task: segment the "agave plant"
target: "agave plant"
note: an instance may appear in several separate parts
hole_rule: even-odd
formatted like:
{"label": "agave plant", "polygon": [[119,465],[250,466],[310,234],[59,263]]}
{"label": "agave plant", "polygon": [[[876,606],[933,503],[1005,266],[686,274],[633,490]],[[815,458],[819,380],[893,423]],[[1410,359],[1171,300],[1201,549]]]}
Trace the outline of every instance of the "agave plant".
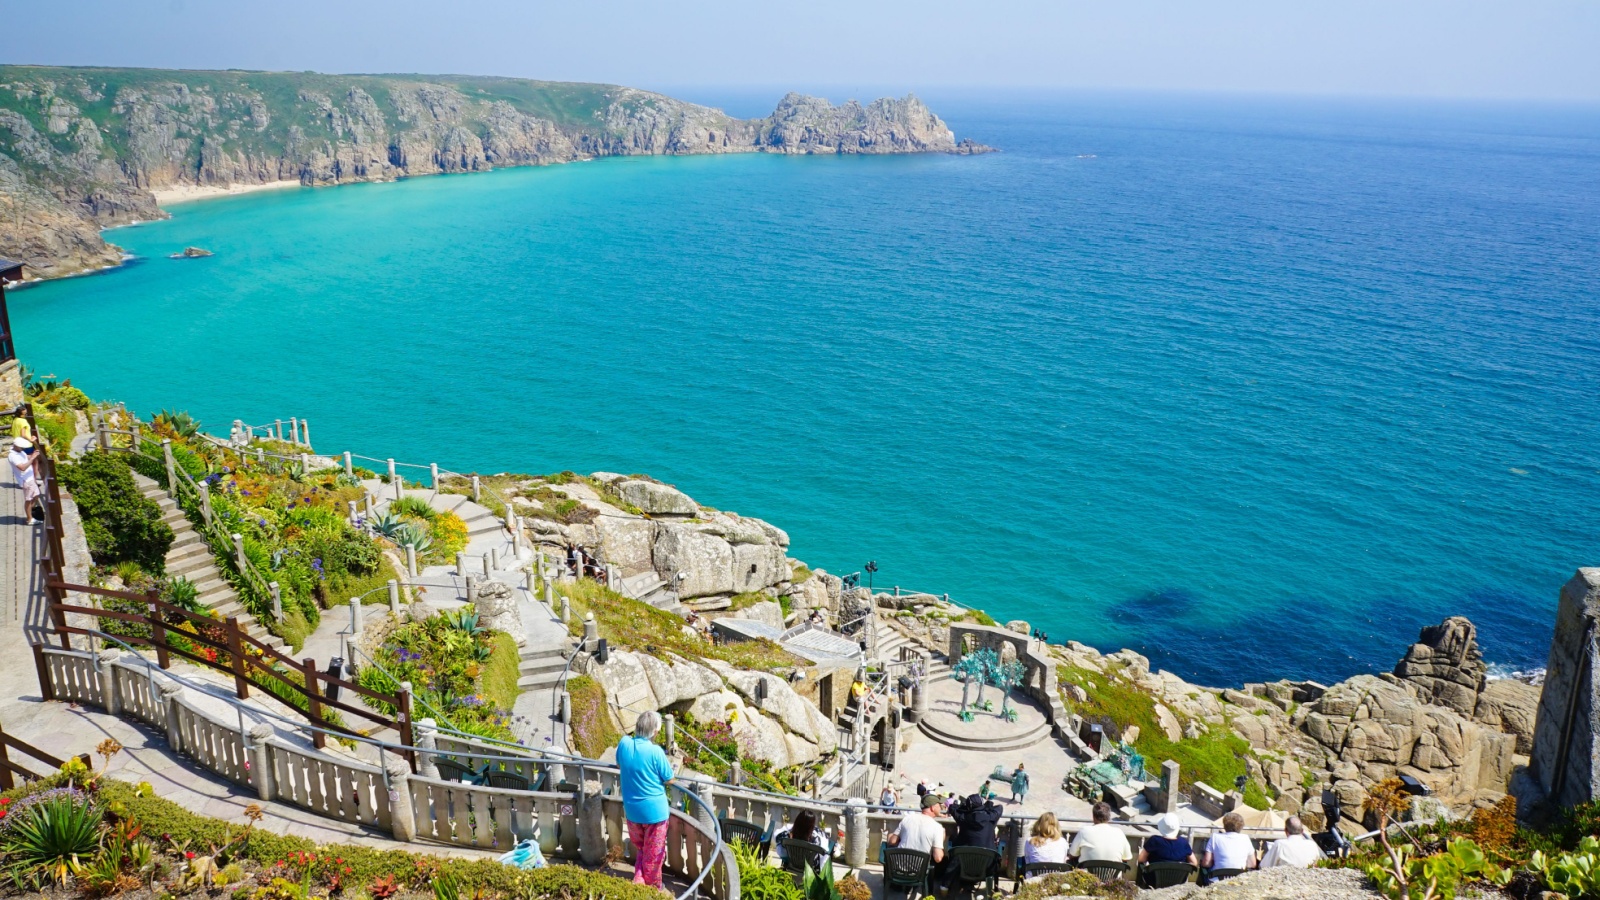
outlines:
{"label": "agave plant", "polygon": [[334,480],[336,486],[341,487],[361,487],[361,480],[353,474],[342,473],[337,474]]}
{"label": "agave plant", "polygon": [[389,537],[399,546],[412,546],[418,555],[426,553],[432,546],[432,539],[425,526],[412,522],[404,522],[395,528],[393,532]]}
{"label": "agave plant", "polygon": [[407,524],[401,518],[386,510],[371,518],[370,523],[374,531],[378,534],[392,539],[403,525]]}
{"label": "agave plant", "polygon": [[153,419],[156,424],[163,425],[170,429],[176,434],[183,437],[194,437],[199,431],[200,423],[184,410],[179,412],[163,410],[155,414]]}
{"label": "agave plant", "polygon": [[446,613],[446,622],[453,628],[471,635],[477,635],[487,631],[479,625],[480,618],[477,613],[463,609],[453,613]]}

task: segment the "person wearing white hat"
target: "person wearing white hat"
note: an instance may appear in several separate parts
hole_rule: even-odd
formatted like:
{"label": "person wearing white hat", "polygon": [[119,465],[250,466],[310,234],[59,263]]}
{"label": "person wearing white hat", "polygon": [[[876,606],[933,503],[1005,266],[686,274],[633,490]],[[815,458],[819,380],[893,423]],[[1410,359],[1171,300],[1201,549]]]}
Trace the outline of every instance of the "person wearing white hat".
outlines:
{"label": "person wearing white hat", "polygon": [[1141,872],[1146,864],[1156,862],[1168,862],[1185,863],[1191,866],[1197,866],[1197,860],[1191,844],[1188,840],[1180,836],[1182,824],[1180,817],[1174,813],[1166,813],[1156,819],[1154,824],[1158,833],[1145,838],[1138,855],[1137,861]]}
{"label": "person wearing white hat", "polygon": [[37,504],[41,493],[36,473],[38,452],[32,441],[26,437],[15,437],[7,459],[13,468],[16,482],[23,492],[25,505],[30,511],[34,519],[42,521],[43,515]]}

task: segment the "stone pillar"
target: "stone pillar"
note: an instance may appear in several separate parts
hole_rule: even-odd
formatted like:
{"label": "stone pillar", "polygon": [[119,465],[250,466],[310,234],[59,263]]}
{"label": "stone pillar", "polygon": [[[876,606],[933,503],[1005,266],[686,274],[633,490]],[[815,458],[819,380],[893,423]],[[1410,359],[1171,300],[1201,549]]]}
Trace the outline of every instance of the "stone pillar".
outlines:
{"label": "stone pillar", "polygon": [[290,422],[291,427],[290,432],[289,443],[294,444],[299,444],[299,422],[297,417],[291,417]]}
{"label": "stone pillar", "polygon": [[479,476],[473,475],[471,478],[471,483],[472,495],[474,502],[481,502],[481,486]]}
{"label": "stone pillar", "polygon": [[400,499],[400,483],[397,476],[396,469],[396,464],[394,458],[390,458],[386,460],[390,486],[394,489],[394,495],[395,499]]}
{"label": "stone pillar", "polygon": [[270,723],[259,723],[252,726],[249,731],[251,780],[256,788],[259,799],[263,801],[273,800],[275,787],[273,781],[270,740],[277,733]]}
{"label": "stone pillar", "polygon": [[860,798],[847,799],[844,813],[845,827],[845,864],[853,868],[857,868],[866,864],[868,836],[866,801]]}
{"label": "stone pillar", "polygon": [[406,554],[406,564],[408,575],[413,578],[418,576],[419,572],[416,556],[416,551],[415,544],[405,544]]}
{"label": "stone pillar", "polygon": [[664,740],[666,749],[669,754],[673,751],[676,745],[675,737],[675,718],[672,714],[663,715],[663,724],[665,736]]}
{"label": "stone pillar", "polygon": [[473,604],[476,601],[478,588],[476,579],[472,576],[467,576],[465,580],[466,584],[466,601]]}
{"label": "stone pillar", "polygon": [[1178,763],[1168,759],[1162,764],[1164,796],[1163,812],[1174,813],[1178,810],[1179,803],[1180,768]]}
{"label": "stone pillar", "polygon": [[364,627],[362,604],[361,598],[349,598],[351,639],[353,640],[360,637]]}
{"label": "stone pillar", "polygon": [[391,614],[397,621],[401,612],[400,595],[398,581],[390,578],[387,582],[388,602]]}
{"label": "stone pillar", "polygon": [[587,779],[581,784],[578,800],[579,857],[586,866],[596,866],[604,860],[609,850],[604,837],[604,819],[601,788],[599,779]]}
{"label": "stone pillar", "polygon": [[283,441],[282,419],[278,419],[274,421],[273,438],[278,441]]}
{"label": "stone pillar", "polygon": [[1513,791],[1518,795],[1518,817],[1534,825],[1549,819],[1556,811],[1600,798],[1600,568],[1583,568],[1561,590],[1555,627],[1537,714],[1533,744],[1526,776],[1513,779]]}
{"label": "stone pillar", "polygon": [[533,568],[529,567],[525,572],[525,582],[524,587],[532,599],[537,600],[538,596],[536,592],[536,576]]}
{"label": "stone pillar", "polygon": [[281,621],[283,617],[281,588],[278,582],[272,581],[268,585],[271,596],[273,617],[277,621]]}
{"label": "stone pillar", "polygon": [[350,451],[343,451],[343,463],[345,474],[349,477],[353,477],[353,466],[352,455]]}
{"label": "stone pillar", "polygon": [[[585,648],[590,652],[594,652],[599,638],[598,625],[592,612],[585,615],[584,624],[584,634]],[[565,619],[567,610],[566,599],[563,596],[563,618]]]}
{"label": "stone pillar", "polygon": [[559,720],[565,725],[570,725],[571,721],[571,697],[569,691],[563,689],[560,694],[559,715]]}
{"label": "stone pillar", "polygon": [[456,576],[465,576],[465,562],[466,556],[464,552],[458,551],[456,555]]}
{"label": "stone pillar", "polygon": [[414,732],[413,739],[418,750],[417,757],[418,774],[424,777],[435,779],[439,777],[435,761],[436,755],[431,751],[436,749],[437,722],[430,717],[414,720]]}
{"label": "stone pillar", "polygon": [[430,463],[430,486],[437,492],[439,481],[439,469],[437,463]]}
{"label": "stone pillar", "polygon": [[394,754],[385,753],[383,764],[389,787],[389,799],[391,807],[391,830],[393,838],[397,841],[409,843],[416,840],[416,817],[409,785],[410,769],[404,758]]}
{"label": "stone pillar", "polygon": [[158,685],[158,694],[164,710],[166,734],[170,749],[174,753],[181,753],[183,749],[179,716],[179,701],[178,696],[183,689],[179,684],[169,681],[160,681]]}
{"label": "stone pillar", "polygon": [[548,781],[550,786],[548,790],[555,790],[554,785],[567,780],[567,768],[561,761],[569,752],[565,746],[559,745],[553,745],[550,749],[551,759],[556,760],[548,765],[549,775]]}
{"label": "stone pillar", "polygon": [[482,574],[484,579],[488,579],[491,575],[493,570],[498,569],[498,554],[496,549],[491,548],[490,552],[482,557]]}
{"label": "stone pillar", "polygon": [[309,436],[309,420],[302,420],[301,426],[302,430],[302,444],[309,449],[311,449],[311,442]]}
{"label": "stone pillar", "polygon": [[917,664],[920,674],[915,678],[911,691],[911,699],[906,719],[913,723],[920,722],[927,714],[929,710],[928,684],[931,655],[927,650],[917,650]]}
{"label": "stone pillar", "polygon": [[693,808],[690,812],[703,827],[709,829],[715,818],[715,794],[715,783],[702,777],[689,779],[692,791],[700,802],[690,804]]}
{"label": "stone pillar", "polygon": [[200,496],[200,504],[203,521],[208,525],[212,522],[212,509],[210,488],[208,482],[203,479],[197,483]]}
{"label": "stone pillar", "polygon": [[120,715],[123,704],[120,685],[114,668],[116,660],[120,658],[122,650],[118,648],[106,648],[99,651],[97,665],[106,712],[111,715]]}
{"label": "stone pillar", "polygon": [[242,534],[235,533],[230,536],[234,546],[238,568],[241,574],[247,571],[249,565]]}

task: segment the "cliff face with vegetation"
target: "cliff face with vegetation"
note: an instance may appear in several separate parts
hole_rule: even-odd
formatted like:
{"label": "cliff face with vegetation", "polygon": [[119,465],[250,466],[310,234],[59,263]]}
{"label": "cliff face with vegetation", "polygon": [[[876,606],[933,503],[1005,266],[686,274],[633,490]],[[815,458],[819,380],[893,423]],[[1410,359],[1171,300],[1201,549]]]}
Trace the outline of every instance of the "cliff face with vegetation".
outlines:
{"label": "cliff face with vegetation", "polygon": [[747,120],[659,94],[618,86],[459,76],[346,76],[322,74],[0,66],[0,255],[27,262],[33,277],[53,277],[117,264],[121,253],[98,235],[101,228],[164,216],[150,191],[170,186],[252,184],[284,180],[319,185],[553,163],[613,155],[755,152],[850,153],[976,152],[987,148],[956,140],[950,129],[916,97],[837,105],[791,93],[765,119]]}

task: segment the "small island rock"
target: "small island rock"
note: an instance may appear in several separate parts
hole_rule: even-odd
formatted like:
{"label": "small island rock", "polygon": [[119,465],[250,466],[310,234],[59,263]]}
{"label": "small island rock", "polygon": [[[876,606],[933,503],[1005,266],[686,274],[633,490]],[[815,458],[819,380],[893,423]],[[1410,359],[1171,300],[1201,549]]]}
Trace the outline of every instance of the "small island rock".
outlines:
{"label": "small island rock", "polygon": [[208,257],[215,255],[212,252],[195,246],[189,246],[179,252],[168,255],[172,259],[188,259]]}

